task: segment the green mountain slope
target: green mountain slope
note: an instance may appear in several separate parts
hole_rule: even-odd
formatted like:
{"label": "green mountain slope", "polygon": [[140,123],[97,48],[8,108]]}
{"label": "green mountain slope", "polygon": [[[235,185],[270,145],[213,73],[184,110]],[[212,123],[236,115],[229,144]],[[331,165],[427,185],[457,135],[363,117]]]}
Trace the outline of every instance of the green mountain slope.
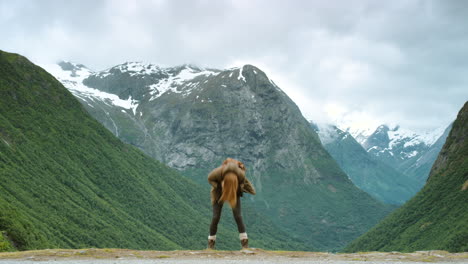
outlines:
{"label": "green mountain slope", "polygon": [[[205,248],[210,218],[209,193],[197,184],[187,179],[165,165],[150,158],[134,147],[123,143],[89,115],[75,98],[53,77],[21,56],[0,51],[0,250],[48,248],[111,247],[143,249],[160,249]],[[252,238],[252,245],[267,248],[296,248],[301,246],[280,231],[275,233],[273,225],[269,226],[270,221],[266,220]],[[224,238],[219,248],[240,248],[236,229],[229,222],[220,227],[219,235]]]}
{"label": "green mountain slope", "polygon": [[400,208],[386,218],[371,230],[347,246],[346,251],[369,251],[373,250],[384,251],[408,251],[440,249],[455,252],[468,251],[468,144],[466,140],[468,133],[468,103],[465,103],[458,116],[437,159],[432,168],[427,182],[423,189],[413,198]]}
{"label": "green mountain slope", "polygon": [[[292,236],[305,242],[307,249],[337,250],[367,230],[385,216],[392,209],[374,199],[354,185],[322,146],[318,137],[293,101],[259,69],[251,65],[226,70],[202,69],[191,65],[163,68],[151,64],[125,63],[101,72],[92,72],[79,65],[61,63],[67,67],[56,68],[56,74],[92,115],[123,141],[138,147],[153,157],[180,171],[184,175],[207,187],[206,174],[226,157],[237,158],[246,164],[248,177],[252,180],[257,190],[257,196],[245,196],[243,205],[268,217],[268,219]],[[264,218],[245,217],[257,223],[264,223]]]}

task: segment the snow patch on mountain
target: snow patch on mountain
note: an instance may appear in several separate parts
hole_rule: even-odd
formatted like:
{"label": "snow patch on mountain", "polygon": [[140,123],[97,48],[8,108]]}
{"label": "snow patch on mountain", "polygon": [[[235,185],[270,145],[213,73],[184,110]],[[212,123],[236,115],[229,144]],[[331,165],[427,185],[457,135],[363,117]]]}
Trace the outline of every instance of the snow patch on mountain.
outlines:
{"label": "snow patch on mountain", "polygon": [[246,80],[244,76],[243,77],[242,73],[244,66],[243,66],[239,68],[239,73],[238,80],[242,80],[242,81],[246,82]]}
{"label": "snow patch on mountain", "polygon": [[[94,72],[82,65],[64,61],[63,61],[58,64],[39,65],[51,74],[60,81],[66,81],[70,83],[82,83],[84,79],[90,75]],[[59,64],[64,65],[60,66]],[[67,68],[65,69],[62,68]]]}
{"label": "snow patch on mountain", "polygon": [[390,140],[389,147],[391,150],[395,145],[403,143],[404,148],[415,146],[421,144],[428,146],[430,146],[434,144],[440,136],[444,133],[445,127],[441,127],[431,131],[420,132],[420,133],[407,129],[401,128],[397,125],[396,127],[388,131],[388,136]]}
{"label": "snow patch on mountain", "polygon": [[406,158],[410,158],[416,156],[419,152],[415,150],[409,153],[408,152]]}
{"label": "snow patch on mountain", "polygon": [[119,70],[121,72],[125,72],[132,76],[147,75],[159,73],[159,72],[163,70],[158,66],[157,65],[139,62],[128,62],[121,64],[100,72],[98,74],[99,77],[105,77],[111,74],[111,72],[115,70]]}
{"label": "snow patch on mountain", "polygon": [[158,82],[147,86],[150,96],[150,101],[154,100],[167,92],[179,93],[186,95],[199,86],[200,82],[189,82],[200,76],[215,76],[219,74],[219,71],[214,71],[187,65],[181,67],[167,68],[162,68],[153,64],[147,64],[139,62],[127,62],[99,72],[94,72],[82,65],[68,62],[60,62],[61,66],[57,64],[51,65],[42,65],[46,70],[54,76],[68,89],[76,96],[86,101],[91,98],[98,99],[106,103],[111,104],[130,110],[135,115],[139,104],[139,100],[134,100],[131,96],[124,100],[113,94],[104,92],[84,85],[83,81],[91,75],[104,78],[112,74],[117,70],[123,73],[127,73],[131,76],[142,76],[156,74],[163,76]]}
{"label": "snow patch on mountain", "polygon": [[125,109],[131,110],[135,115],[138,105],[139,101],[131,99],[131,95],[127,100],[120,99],[117,95],[104,92],[97,89],[91,88],[83,84],[83,80],[95,72],[81,65],[68,62],[63,62],[74,67],[70,70],[64,70],[64,68],[57,64],[51,65],[41,65],[45,69],[61,82],[65,87],[77,97],[87,100],[91,98],[99,99],[105,103],[110,104],[121,107]]}
{"label": "snow patch on mountain", "polygon": [[428,145],[432,145],[443,135],[445,130],[447,126],[443,126],[431,131],[426,131],[419,134],[419,138]]}
{"label": "snow patch on mountain", "polygon": [[366,151],[369,152],[375,150],[379,149],[378,148],[377,146],[374,146],[370,148]]}
{"label": "snow patch on mountain", "polygon": [[[148,86],[151,97],[150,100],[151,101],[156,99],[166,92],[170,91],[174,93],[180,93],[184,95],[190,94],[193,89],[199,86],[199,82],[188,82],[199,76],[215,76],[219,74],[219,72],[217,72],[206,70],[202,70],[194,69],[189,66],[187,66],[177,74],[172,74],[169,70],[165,70],[165,72],[168,76],[167,78],[161,79],[158,83],[152,84]],[[185,84],[186,89],[176,89],[183,84]]]}
{"label": "snow patch on mountain", "polygon": [[337,123],[336,125],[340,130],[345,131],[352,135],[358,143],[362,145],[366,140],[369,136],[370,136],[376,131],[377,127],[378,126],[372,126],[364,128],[363,127],[351,126],[349,124],[343,123]]}

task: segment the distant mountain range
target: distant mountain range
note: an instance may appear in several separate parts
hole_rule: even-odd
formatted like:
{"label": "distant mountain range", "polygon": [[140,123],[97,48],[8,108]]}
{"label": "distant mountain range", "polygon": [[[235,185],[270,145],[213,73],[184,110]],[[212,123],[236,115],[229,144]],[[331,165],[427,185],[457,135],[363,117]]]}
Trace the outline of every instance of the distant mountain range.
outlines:
{"label": "distant mountain range", "polygon": [[386,218],[367,233],[347,246],[346,251],[352,252],[361,251],[403,251],[408,252],[424,250],[445,250],[453,252],[468,252],[468,145],[467,141],[468,129],[468,103],[465,103],[451,129],[445,143],[432,168],[426,184],[422,190],[413,198]]}
{"label": "distant mountain range", "polygon": [[403,129],[398,126],[392,129],[385,125],[381,125],[361,144],[364,148],[378,159],[395,168],[406,175],[419,181],[422,187],[426,180],[433,162],[435,161],[436,155],[433,155],[431,159],[427,157],[427,153],[438,153],[444,143],[450,129],[450,127],[443,129],[438,129],[430,133],[422,135]]}
{"label": "distant mountain range", "polygon": [[444,130],[438,129],[427,133],[419,134],[396,126],[392,130],[386,125],[379,126],[372,133],[370,129],[364,130],[359,130],[348,127],[343,130],[334,125],[328,124],[316,124],[312,122],[312,126],[317,130],[323,144],[329,152],[353,181],[358,186],[380,200],[392,204],[402,204],[418,192],[425,183],[431,167],[444,143],[451,126]]}
{"label": "distant mountain range", "polygon": [[367,192],[376,198],[386,203],[398,205],[402,204],[413,196],[419,190],[416,186],[420,185],[413,179],[401,173],[391,166],[377,159],[371,154],[367,152],[353,137],[349,132],[345,132],[332,125],[322,125],[313,124],[319,135],[324,146],[330,154],[358,187]]}
{"label": "distant mountain range", "polygon": [[200,68],[192,65],[163,68],[155,65],[131,62],[122,64],[103,71],[93,72],[82,65],[64,62],[57,65],[45,67],[56,77],[78,98],[87,111],[123,141],[138,147],[148,154],[176,169],[186,176],[206,186],[206,174],[226,157],[238,158],[246,164],[248,174],[258,191],[257,196],[248,196],[244,199],[247,207],[266,215],[277,225],[294,237],[305,242],[308,249],[337,250],[375,224],[393,208],[379,202],[355,186],[323,147],[317,135],[288,96],[261,70],[250,65],[224,70]]}

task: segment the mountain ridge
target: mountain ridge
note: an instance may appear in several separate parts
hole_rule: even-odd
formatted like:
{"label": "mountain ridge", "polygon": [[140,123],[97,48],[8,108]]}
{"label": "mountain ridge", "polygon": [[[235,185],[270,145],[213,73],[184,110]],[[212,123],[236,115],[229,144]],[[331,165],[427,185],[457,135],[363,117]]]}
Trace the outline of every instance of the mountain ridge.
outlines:
{"label": "mountain ridge", "polygon": [[346,122],[339,122],[335,125],[342,130],[350,133],[366,151],[380,161],[401,173],[405,175],[412,180],[416,180],[416,189],[418,190],[424,186],[430,171],[430,169],[443,145],[451,127],[451,124],[446,127],[441,127],[427,131],[421,131],[417,132],[412,130],[403,128],[398,125],[391,125],[383,124],[375,127],[359,128],[346,125]]}
{"label": "mountain ridge", "polygon": [[375,158],[364,149],[354,138],[350,133],[341,130],[335,126],[326,124],[317,124],[311,123],[318,133],[324,146],[330,154],[358,187],[367,192],[377,199],[383,202],[397,205],[402,204],[411,197],[419,190],[417,182],[399,172]]}

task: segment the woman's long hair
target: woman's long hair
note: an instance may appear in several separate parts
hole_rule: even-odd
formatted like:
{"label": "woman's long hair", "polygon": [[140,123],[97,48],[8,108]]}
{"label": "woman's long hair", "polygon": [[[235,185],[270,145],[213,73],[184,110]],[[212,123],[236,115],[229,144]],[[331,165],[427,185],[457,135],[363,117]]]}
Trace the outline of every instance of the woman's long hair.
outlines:
{"label": "woman's long hair", "polygon": [[232,172],[228,172],[224,177],[224,179],[222,183],[222,194],[219,200],[219,202],[226,202],[226,201],[230,204],[231,208],[235,208],[237,203],[238,182],[238,178],[236,174]]}

